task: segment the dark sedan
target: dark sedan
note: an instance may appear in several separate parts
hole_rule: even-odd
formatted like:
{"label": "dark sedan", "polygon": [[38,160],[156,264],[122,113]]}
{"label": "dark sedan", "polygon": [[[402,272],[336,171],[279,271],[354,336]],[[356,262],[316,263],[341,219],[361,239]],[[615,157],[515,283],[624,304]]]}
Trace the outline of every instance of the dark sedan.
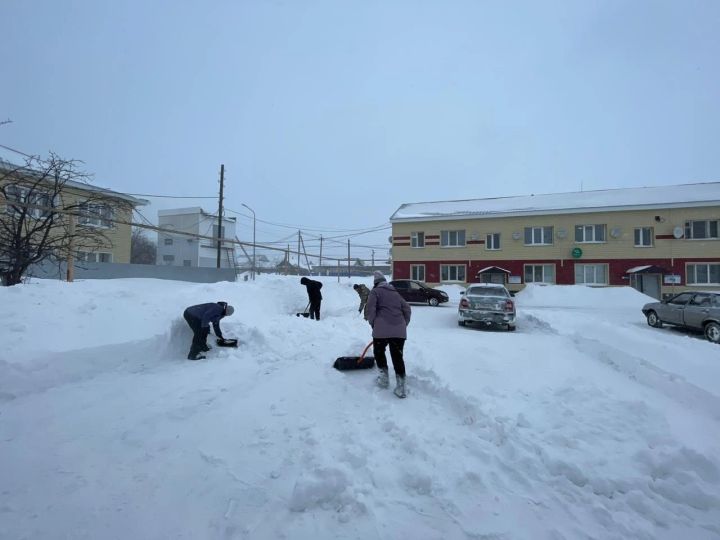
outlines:
{"label": "dark sedan", "polygon": [[436,306],[442,303],[448,302],[449,298],[447,294],[443,291],[429,287],[423,282],[412,280],[399,279],[390,282],[406,301],[416,303],[426,303],[432,306]]}
{"label": "dark sedan", "polygon": [[720,343],[720,292],[684,292],[663,301],[650,303],[643,306],[642,311],[646,317],[649,325],[658,328],[666,324],[679,326],[703,332],[706,338],[713,343]]}

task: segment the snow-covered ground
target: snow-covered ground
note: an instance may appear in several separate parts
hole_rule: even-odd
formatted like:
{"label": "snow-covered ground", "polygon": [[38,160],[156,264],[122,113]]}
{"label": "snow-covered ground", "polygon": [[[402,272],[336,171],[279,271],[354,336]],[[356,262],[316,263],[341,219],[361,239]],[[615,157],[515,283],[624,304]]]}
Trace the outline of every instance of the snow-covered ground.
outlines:
{"label": "snow-covered ground", "polygon": [[[187,538],[530,539],[705,539],[720,537],[720,347],[684,331],[648,328],[639,309],[649,299],[629,288],[530,287],[516,297],[519,317],[517,333],[456,326],[458,287],[446,287],[453,301],[437,308],[415,305],[406,348],[409,396],[404,400],[374,386],[375,369],[341,373],[330,367],[337,356],[359,354],[370,338],[370,329],[356,312],[358,300],[349,280],[325,279],[322,322],[293,316],[306,305],[304,289],[295,278],[260,276],[258,281],[204,285],[154,280],[38,281],[0,291],[0,538],[145,539]],[[180,315],[187,305],[224,299],[236,306],[236,314],[222,322],[225,334],[245,342],[239,349],[213,349],[207,361],[185,361],[191,335]]]}

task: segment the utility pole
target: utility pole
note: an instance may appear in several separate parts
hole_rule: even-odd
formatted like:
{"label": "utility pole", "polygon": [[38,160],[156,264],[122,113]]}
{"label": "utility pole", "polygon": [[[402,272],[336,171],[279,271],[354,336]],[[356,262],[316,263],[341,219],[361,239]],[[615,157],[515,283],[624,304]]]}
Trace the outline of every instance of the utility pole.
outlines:
{"label": "utility pole", "polygon": [[374,271],[375,262],[374,253],[374,248],[371,253],[372,253],[372,258],[371,269],[373,273]]}
{"label": "utility pole", "polygon": [[69,234],[69,243],[67,261],[66,278],[68,282],[73,282],[74,278],[75,234],[75,216],[69,214],[69,228],[68,226]]}
{"label": "utility pole", "polygon": [[298,275],[300,275],[300,252],[301,236],[301,232],[302,231],[298,230],[298,234],[297,253],[297,267]]}
{"label": "utility pole", "polygon": [[319,263],[319,267],[322,268],[322,259],[323,241],[323,237],[321,233],[320,238],[320,246]]}
{"label": "utility pole", "polygon": [[217,254],[217,269],[221,268],[221,249],[222,227],[223,202],[224,180],[224,164],[221,164],[220,175],[219,205],[218,208],[218,218],[217,227],[218,231]]}
{"label": "utility pole", "polygon": [[348,278],[352,277],[351,276],[351,261],[350,256],[351,258],[350,251],[350,240],[349,237],[347,241],[348,247]]}

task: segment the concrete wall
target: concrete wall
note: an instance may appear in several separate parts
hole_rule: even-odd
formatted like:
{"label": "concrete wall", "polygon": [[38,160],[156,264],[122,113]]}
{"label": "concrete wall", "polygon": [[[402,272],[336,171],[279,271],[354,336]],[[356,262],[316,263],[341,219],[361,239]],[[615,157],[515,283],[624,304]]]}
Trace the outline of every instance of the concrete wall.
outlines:
{"label": "concrete wall", "polygon": [[[235,281],[236,274],[234,269],[226,269],[187,267],[147,265],[115,263],[83,263],[82,267],[75,265],[75,279],[105,279],[128,278],[150,278],[183,281],[199,283],[212,283],[224,281]],[[66,263],[60,265],[45,264],[33,267],[30,273],[32,277],[55,279],[66,279]]]}

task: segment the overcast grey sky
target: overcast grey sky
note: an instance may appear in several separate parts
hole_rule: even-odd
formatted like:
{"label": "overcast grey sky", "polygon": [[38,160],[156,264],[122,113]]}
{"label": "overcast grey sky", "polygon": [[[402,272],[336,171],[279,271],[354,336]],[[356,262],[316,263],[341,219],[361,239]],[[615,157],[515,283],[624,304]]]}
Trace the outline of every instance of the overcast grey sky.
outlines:
{"label": "overcast grey sky", "polygon": [[[384,224],[400,203],[500,196],[720,180],[720,1],[713,1],[429,1],[190,1],[2,0],[0,118],[14,121],[0,128],[0,143],[34,154],[55,151],[64,157],[82,159],[99,185],[131,193],[216,196],[220,163],[226,165],[227,207],[249,214],[240,203],[253,207],[260,219],[334,237],[337,229],[366,229]],[[215,200],[152,200],[156,203],[142,211],[154,222],[158,208],[201,205],[214,212]],[[258,238],[269,242],[293,234],[293,229],[258,222]],[[353,237],[352,242],[387,247],[388,231]],[[242,240],[251,236],[252,221],[241,216],[239,230]]]}

